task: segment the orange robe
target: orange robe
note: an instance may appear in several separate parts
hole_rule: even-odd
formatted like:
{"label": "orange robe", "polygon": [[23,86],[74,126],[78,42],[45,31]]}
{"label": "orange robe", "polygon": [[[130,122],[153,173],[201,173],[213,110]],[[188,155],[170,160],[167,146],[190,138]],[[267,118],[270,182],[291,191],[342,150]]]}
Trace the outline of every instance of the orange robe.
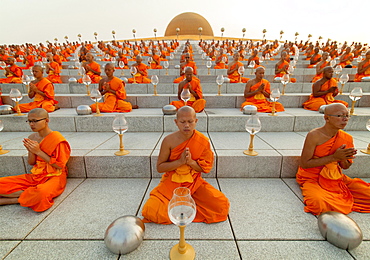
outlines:
{"label": "orange robe", "polygon": [[[370,77],[370,68],[367,69],[367,70],[360,74],[358,73],[355,74],[355,77],[354,82],[361,82],[362,78],[365,77]],[[366,62],[363,66],[364,67],[368,66],[370,63],[370,61]]]}
{"label": "orange robe", "polygon": [[[160,224],[171,224],[168,214],[168,204],[173,195],[173,190],[178,187],[186,187],[190,189],[191,195],[195,202],[197,211],[193,222],[199,222],[212,223],[226,221],[229,209],[229,202],[223,193],[216,189],[204,180],[201,176],[201,172],[197,172],[188,165],[184,165],[175,170],[164,173],[158,186],[151,191],[150,197],[143,208],[142,214],[144,218],[144,222],[154,222]],[[207,137],[206,137],[195,129],[192,137],[171,150],[169,161],[173,161],[179,159],[185,148],[189,148],[193,159],[196,161],[206,174],[212,169],[214,159],[214,155],[210,147],[210,143]]]}
{"label": "orange robe", "polygon": [[[191,61],[190,61],[184,65],[180,65],[181,67],[182,72],[186,67],[190,67],[193,68],[193,75],[197,75],[197,67],[195,62]],[[174,83],[179,83],[185,79],[184,74],[181,75],[172,82]]]}
{"label": "orange robe", "polygon": [[[139,70],[143,72],[144,75],[143,75],[138,72],[134,75],[136,83],[149,83],[152,81],[147,77],[148,75],[147,68],[149,67],[143,63],[140,63],[139,68]],[[128,83],[134,83],[134,78],[129,78],[128,81]]]}
{"label": "orange robe", "polygon": [[344,59],[347,61],[343,61],[338,64],[343,68],[348,65],[351,65],[351,59],[353,59],[353,54],[351,53],[347,53],[349,54],[342,54],[344,55]]}
{"label": "orange robe", "polygon": [[[312,83],[314,83],[319,80],[323,77],[323,72],[320,73],[315,75],[313,79],[312,78]],[[323,68],[329,65],[329,62],[324,62],[320,67],[320,69],[324,69]]]}
{"label": "orange robe", "polygon": [[[107,82],[112,90],[116,91],[116,95],[110,92],[105,93],[104,98],[104,102],[102,103],[98,103],[99,108],[100,112],[129,112],[132,110],[132,106],[130,102],[125,101],[123,100],[127,98],[126,93],[123,81],[116,77],[113,77],[112,81]],[[93,112],[96,112],[96,104],[93,104],[90,106]],[[103,89],[105,89],[104,85],[103,84]]]}
{"label": "orange robe", "polygon": [[[92,82],[90,83],[99,83],[99,81],[103,78],[100,75],[96,74],[91,71],[87,71],[89,72],[85,73],[89,76]],[[100,65],[96,62],[94,61],[91,63],[87,65],[90,66],[92,70],[96,71],[100,73],[101,71]],[[83,83],[82,80],[82,78],[81,77],[78,81],[79,83]]]}
{"label": "orange robe", "polygon": [[7,74],[7,78],[0,79],[0,83],[22,83],[22,77],[23,73],[22,69],[18,66],[14,64],[10,67],[10,71],[15,74]]}
{"label": "orange robe", "polygon": [[160,65],[160,57],[157,55],[153,55],[152,58],[153,61],[150,64],[150,69],[160,69],[164,68]]}
{"label": "orange robe", "polygon": [[23,67],[21,68],[23,69],[29,69],[29,68],[34,66],[35,62],[35,58],[34,55],[30,55],[26,56],[26,61],[25,65],[27,66]]}
{"label": "orange robe", "polygon": [[60,65],[56,62],[53,62],[49,63],[49,66],[55,70],[49,70],[49,72],[47,78],[49,80],[53,83],[62,83],[62,81],[60,75],[61,69]]}
{"label": "orange robe", "polygon": [[[272,112],[272,108],[273,102],[269,102],[266,98],[262,93],[259,93],[255,95],[247,98],[246,97],[246,101],[242,103],[241,108],[242,110],[244,106],[249,105],[253,105],[257,107],[257,111],[266,113],[268,112]],[[250,90],[253,91],[257,90],[263,82],[265,85],[264,90],[268,93],[270,94],[271,90],[270,89],[270,83],[266,79],[262,79],[261,81],[256,84],[252,86]],[[275,104],[275,112],[280,112],[284,111],[284,107],[281,103],[277,102]]]}
{"label": "orange robe", "polygon": [[[191,93],[191,97],[190,100],[187,101],[187,106],[191,106],[195,111],[197,113],[198,113],[204,110],[206,102],[205,98],[204,100],[203,97],[202,90],[200,82],[198,79],[193,78],[191,81],[186,84],[185,84],[184,88],[187,88],[187,85],[190,84],[192,88],[197,94],[199,98],[200,99],[195,99],[195,98]],[[171,105],[173,105],[178,109],[185,105],[185,102],[181,100],[179,101],[173,101],[172,100]]]}
{"label": "orange robe", "polygon": [[308,65],[308,68],[314,68],[317,63],[320,62],[321,56],[320,54],[316,54],[315,56],[311,58],[311,64]]}
{"label": "orange robe", "polygon": [[[228,59],[226,54],[224,54],[218,58],[215,63],[217,64],[214,67],[214,69],[227,69],[228,67],[229,66],[225,63],[228,63]],[[224,60],[225,58],[225,62],[223,61],[223,57],[225,57]]]}
{"label": "orange robe", "polygon": [[[228,75],[229,80],[230,78],[230,83],[245,83],[249,81],[249,78],[241,77],[237,70],[232,73],[233,74]],[[230,66],[231,71],[233,69],[238,65],[239,67],[244,65],[242,63],[238,61],[239,62],[232,64],[234,65],[230,65]]]}
{"label": "orange robe", "polygon": [[[323,96],[315,97],[311,94],[308,101],[304,102],[303,105],[304,109],[318,111],[321,106],[333,103],[341,103],[348,107],[348,103],[344,101],[338,100],[334,100],[334,98],[333,93],[329,93]],[[337,86],[337,81],[332,78],[326,82],[321,86],[320,91],[325,91],[334,86]]]}
{"label": "orange robe", "polygon": [[[67,169],[66,165],[69,159],[71,150],[69,145],[65,138],[57,131],[54,131],[49,134],[41,141],[40,146],[41,150],[51,157],[50,163],[45,162],[41,157],[37,156],[36,159],[36,163],[31,170],[31,174],[25,174],[16,176],[12,176],[0,178],[0,194],[8,194],[23,190],[24,192],[20,196],[18,200],[21,206],[30,208],[37,212],[41,212],[50,208],[54,203],[53,199],[63,193],[66,185],[67,177]],[[53,168],[52,163],[57,165],[63,169]]]}
{"label": "orange robe", "polygon": [[[290,65],[289,62],[285,61],[283,62],[280,64],[279,64],[278,68],[279,70],[283,68],[285,66],[287,66],[287,69]],[[284,77],[282,76],[286,74],[285,72],[281,72],[276,74],[275,75],[274,79],[278,77]],[[296,81],[296,79],[294,78],[290,78],[290,82],[292,83],[295,83]]]}
{"label": "orange robe", "polygon": [[43,97],[43,96],[39,94],[35,94],[34,101],[29,103],[19,104],[19,109],[20,107],[21,112],[28,112],[33,109],[36,108],[43,108],[49,112],[53,112],[55,109],[55,104],[59,103],[57,102],[59,101],[54,100],[54,87],[52,83],[46,78],[43,78],[42,80],[35,84],[38,89],[43,92],[46,96],[47,97]]}
{"label": "orange robe", "polygon": [[[301,188],[304,198],[305,208],[305,212],[310,212],[315,215],[328,211],[336,211],[344,214],[348,214],[352,211],[370,213],[370,184],[358,178],[353,179],[343,174],[341,169],[337,162],[326,165],[323,171],[324,166],[303,169],[302,166],[298,168],[296,179]],[[332,137],[331,139],[315,148],[314,157],[319,158],[333,154],[341,145],[346,144],[346,148],[353,148],[353,141],[352,136],[339,129],[336,136]],[[324,170],[331,169],[330,174]]]}

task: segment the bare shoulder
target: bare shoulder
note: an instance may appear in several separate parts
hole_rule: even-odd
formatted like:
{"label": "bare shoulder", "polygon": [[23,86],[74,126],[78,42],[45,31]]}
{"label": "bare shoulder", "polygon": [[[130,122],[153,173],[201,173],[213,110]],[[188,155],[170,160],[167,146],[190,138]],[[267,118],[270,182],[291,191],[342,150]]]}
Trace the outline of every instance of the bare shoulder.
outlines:
{"label": "bare shoulder", "polygon": [[172,148],[177,146],[177,140],[180,138],[178,137],[179,133],[178,130],[177,132],[172,133],[168,135],[163,139],[162,143],[162,147],[168,147],[169,149],[173,149]]}
{"label": "bare shoulder", "polygon": [[321,126],[320,128],[316,128],[312,130],[307,134],[306,138],[306,142],[308,142],[312,144],[317,145],[326,141],[326,140],[323,139],[327,139],[325,135],[323,133],[321,129],[323,128]]}
{"label": "bare shoulder", "polygon": [[34,141],[41,142],[42,139],[38,133],[31,133],[33,134],[29,135],[28,139],[29,137],[29,139]]}

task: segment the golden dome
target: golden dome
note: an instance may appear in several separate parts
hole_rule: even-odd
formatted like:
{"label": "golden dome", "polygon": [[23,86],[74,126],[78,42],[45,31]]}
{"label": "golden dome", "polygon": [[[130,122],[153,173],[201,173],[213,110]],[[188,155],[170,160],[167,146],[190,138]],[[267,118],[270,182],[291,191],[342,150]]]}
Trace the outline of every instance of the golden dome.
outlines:
{"label": "golden dome", "polygon": [[177,35],[199,35],[199,28],[202,27],[202,35],[207,36],[214,36],[212,28],[206,19],[202,16],[196,13],[190,12],[187,12],[180,14],[173,18],[168,25],[165,32],[165,36],[176,36],[177,34],[176,28],[179,28],[180,30]]}

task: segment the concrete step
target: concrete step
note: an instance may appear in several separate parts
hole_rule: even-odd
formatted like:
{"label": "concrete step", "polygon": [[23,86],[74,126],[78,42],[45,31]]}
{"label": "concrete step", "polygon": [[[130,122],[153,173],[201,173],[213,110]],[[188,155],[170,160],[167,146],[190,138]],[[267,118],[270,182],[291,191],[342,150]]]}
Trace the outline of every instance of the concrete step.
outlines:
{"label": "concrete step", "polygon": [[[114,153],[119,150],[119,138],[112,130],[104,132],[62,132],[71,145],[73,155],[68,163],[70,177],[83,178],[143,178],[158,177],[162,175],[155,170],[161,142],[168,132],[132,132],[129,124],[129,130],[124,135],[124,146],[130,153],[124,156],[115,156]],[[216,157],[214,167],[207,177],[230,178],[293,178],[297,170],[300,155],[306,132],[263,132],[257,133],[254,143],[254,149],[258,152],[258,156],[247,156],[242,152],[249,147],[249,134],[245,132],[203,132],[209,137]],[[29,172],[30,167],[27,163],[27,153],[22,144],[22,139],[28,136],[31,132],[3,132],[0,136],[0,143],[9,153],[0,156],[0,176],[5,176]],[[368,177],[368,166],[370,162],[370,156],[358,151],[354,165],[344,173],[352,177]],[[370,141],[370,134],[366,131],[348,132],[353,135],[356,149],[365,149]]]}
{"label": "concrete step", "polygon": [[[262,126],[261,132],[296,132],[309,131],[324,124],[323,114],[316,111],[310,111],[299,108],[286,108],[285,112],[279,112],[276,116],[272,117],[267,113],[258,113]],[[74,132],[108,132],[113,131],[111,127],[114,117],[118,113],[104,113],[103,116],[97,117],[93,115],[78,115],[74,108],[62,108],[50,114],[51,119],[50,126],[54,129],[61,131]],[[199,120],[197,127],[198,131],[211,132],[245,132],[245,123],[250,116],[244,114],[237,108],[206,108],[203,112],[196,114]],[[144,108],[140,109],[135,109],[125,115],[129,125],[130,132],[158,132],[175,131],[177,129],[173,122],[175,115],[163,115],[161,108]],[[28,124],[25,122],[28,115],[20,116],[11,115],[0,115],[0,119],[4,124],[4,132],[12,132],[29,131]],[[356,116],[352,116],[349,121],[346,129],[349,131],[364,131],[366,124],[370,117],[370,109],[367,107],[359,107],[355,109]]]}

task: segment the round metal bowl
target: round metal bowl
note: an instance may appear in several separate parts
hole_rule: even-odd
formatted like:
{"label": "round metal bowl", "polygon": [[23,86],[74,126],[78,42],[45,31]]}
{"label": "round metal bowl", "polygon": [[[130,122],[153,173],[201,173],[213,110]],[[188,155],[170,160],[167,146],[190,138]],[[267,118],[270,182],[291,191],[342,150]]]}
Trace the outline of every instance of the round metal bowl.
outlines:
{"label": "round metal bowl", "polygon": [[257,112],[257,107],[253,105],[247,105],[243,107],[243,114],[250,115],[255,115]]}
{"label": "round metal bowl", "polygon": [[14,108],[10,105],[1,105],[0,108],[0,115],[2,115],[11,114],[15,112],[12,109]]}
{"label": "round metal bowl", "polygon": [[172,105],[165,105],[162,109],[164,115],[175,115],[177,111],[176,107]]}
{"label": "round metal bowl", "polygon": [[80,115],[87,115],[92,114],[92,111],[89,105],[79,105],[76,109],[77,114]]}

